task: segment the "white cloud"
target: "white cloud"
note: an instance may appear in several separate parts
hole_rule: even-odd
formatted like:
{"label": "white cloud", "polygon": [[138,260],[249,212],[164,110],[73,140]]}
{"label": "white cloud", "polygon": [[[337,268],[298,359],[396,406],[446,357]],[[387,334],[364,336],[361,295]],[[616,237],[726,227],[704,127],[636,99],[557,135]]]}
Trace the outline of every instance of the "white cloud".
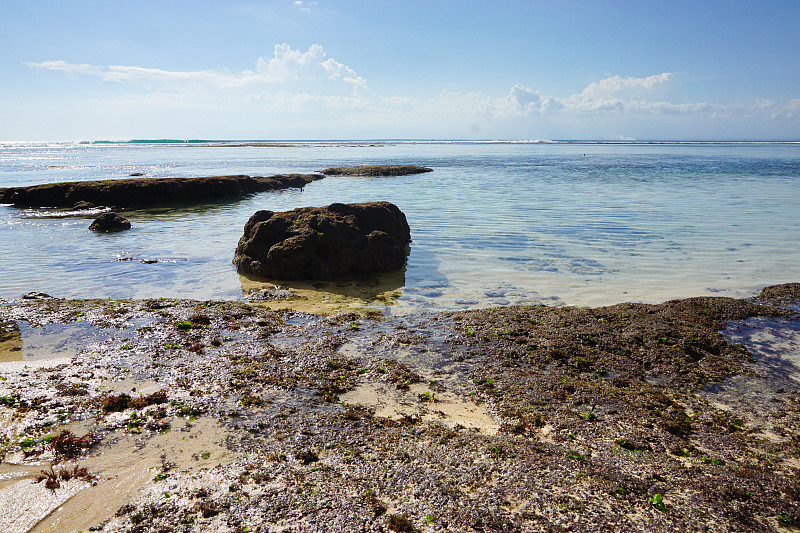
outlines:
{"label": "white cloud", "polygon": [[208,70],[204,71],[169,71],[160,69],[129,66],[110,65],[103,71],[102,76],[103,81],[117,82],[121,83],[144,82],[158,83],[195,82],[216,84],[220,85],[225,84],[229,77],[222,73]]}
{"label": "white cloud", "polygon": [[587,99],[607,97],[613,95],[620,97],[632,97],[636,95],[644,95],[651,91],[661,84],[669,83],[673,82],[671,73],[660,73],[662,74],[653,75],[642,78],[629,77],[625,78],[615,75],[597,82],[592,83],[581,92],[580,96]]}
{"label": "white cloud", "polygon": [[[275,45],[271,56],[257,58],[252,69],[235,72],[220,70],[174,71],[138,66],[74,64],[59,60],[27,64],[32,67],[72,76],[83,76],[131,87],[131,94],[120,97],[95,97],[92,102],[109,116],[116,111],[142,117],[142,123],[169,115],[171,122],[194,125],[199,119],[220,124],[251,124],[254,132],[264,124],[277,124],[286,132],[291,125],[301,137],[301,126],[306,124],[310,135],[319,136],[320,129],[376,132],[377,136],[447,135],[446,131],[479,131],[488,135],[515,136],[517,131],[543,138],[559,137],[541,130],[560,131],[564,137],[610,138],[630,129],[639,138],[662,136],[681,137],[663,128],[683,126],[692,137],[698,124],[710,132],[714,124],[780,121],[790,125],[800,117],[800,98],[781,103],[768,99],[754,99],[750,105],[729,105],[688,101],[671,72],[639,77],[610,76],[591,83],[575,94],[555,96],[516,83],[503,95],[443,90],[425,99],[401,95],[381,95],[369,90],[366,79],[346,64],[328,56],[323,47],[317,43],[302,51],[284,43]],[[298,8],[308,8],[312,3],[294,2]],[[280,131],[267,136],[282,136]]]}
{"label": "white cloud", "polygon": [[443,90],[435,101],[420,101],[419,105],[435,115],[444,115],[456,117],[470,117],[488,119],[509,119],[520,118],[557,112],[564,105],[557,99],[549,96],[545,96],[527,87],[517,84],[512,87],[506,96],[496,97],[477,92],[463,93]]}
{"label": "white cloud", "polygon": [[537,113],[542,114],[556,111],[563,108],[563,104],[555,98],[548,96],[543,96],[536,91],[518,84],[513,86],[506,99],[508,104],[513,108],[517,109],[520,114],[527,116],[533,113]]}
{"label": "white cloud", "polygon": [[613,76],[590,84],[579,93],[563,97],[544,95],[537,91],[519,84],[513,85],[506,97],[494,97],[478,93],[462,93],[443,91],[437,99],[437,111],[441,114],[509,119],[530,118],[540,115],[578,115],[582,114],[595,115],[600,114],[609,115],[644,114],[661,115],[703,113],[721,113],[721,108],[704,103],[684,103],[670,72],[640,78]]}
{"label": "white cloud", "polygon": [[312,8],[316,6],[318,2],[314,1],[309,2],[300,0],[293,1],[293,6],[305,12],[310,12]]}
{"label": "white cloud", "polygon": [[[49,61],[27,64],[33,67],[75,75],[93,76],[107,82],[144,85],[155,88],[158,94],[175,93],[190,94],[194,91],[200,100],[212,93],[218,98],[244,98],[250,101],[280,101],[289,108],[300,110],[302,105],[327,106],[332,109],[360,109],[385,115],[393,113],[417,113],[430,116],[472,118],[486,120],[529,119],[542,115],[698,115],[717,119],[744,112],[744,108],[698,103],[686,103],[671,73],[664,73],[641,77],[612,76],[590,84],[578,93],[564,97],[549,96],[519,84],[513,85],[506,96],[492,96],[477,92],[462,93],[444,90],[436,98],[424,99],[380,96],[368,91],[366,80],[346,64],[328,57],[322,45],[314,44],[304,51],[285,44],[275,44],[272,57],[256,59],[254,68],[235,73],[222,70],[175,71],[134,66],[73,64],[62,61]],[[776,116],[794,116],[798,110],[798,101],[779,109],[772,100],[758,100],[750,112],[762,111]]]}
{"label": "white cloud", "polygon": [[565,107],[578,111],[622,113],[632,112],[639,113],[678,113],[691,110],[681,103],[676,103],[680,98],[680,93],[671,73],[663,73],[644,77],[629,77],[625,78],[615,75],[590,84],[579,93],[569,96],[565,102]]}
{"label": "white cloud", "polygon": [[160,69],[117,65],[99,66],[84,64],[72,64],[61,61],[46,61],[41,63],[27,62],[27,66],[77,75],[97,76],[104,81],[124,83],[143,81],[160,83],[182,81],[200,81],[218,84],[225,84],[231,77],[223,73],[212,71],[168,71]]}
{"label": "white cloud", "polygon": [[32,67],[78,75],[96,76],[106,82],[133,83],[170,87],[184,83],[202,84],[215,89],[233,89],[265,84],[279,84],[288,85],[329,80],[341,83],[353,90],[366,87],[366,80],[345,64],[327,57],[322,45],[312,44],[307,51],[294,49],[286,43],[275,45],[272,58],[266,59],[258,57],[253,70],[245,70],[235,74],[226,71],[210,70],[188,71],[170,71],[162,69],[119,65],[99,66],[84,64],[72,64],[61,61],[29,62],[25,64]]}
{"label": "white cloud", "polygon": [[800,98],[796,99],[791,99],[784,107],[770,106],[768,110],[772,111],[771,118],[776,119],[789,119],[800,118]]}
{"label": "white cloud", "polygon": [[58,61],[47,61],[39,63],[27,62],[24,64],[34,67],[63,72],[69,74],[79,75],[77,74],[103,76],[103,67],[99,67],[87,64],[71,64],[60,60]]}
{"label": "white cloud", "polygon": [[347,83],[351,84],[355,87],[366,87],[366,80],[358,75],[350,68],[343,64],[338,62],[331,58],[329,58],[321,64],[328,74],[330,79],[341,79]]}

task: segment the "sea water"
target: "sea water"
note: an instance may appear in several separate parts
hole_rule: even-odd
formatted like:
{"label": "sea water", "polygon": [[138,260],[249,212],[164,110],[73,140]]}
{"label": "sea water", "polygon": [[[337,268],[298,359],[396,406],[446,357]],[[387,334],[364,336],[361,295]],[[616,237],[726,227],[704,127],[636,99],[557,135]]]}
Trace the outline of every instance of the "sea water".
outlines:
{"label": "sea water", "polygon": [[434,168],[430,173],[390,178],[328,177],[303,188],[258,194],[238,201],[189,207],[130,210],[123,213],[133,223],[130,231],[101,235],[87,230],[96,213],[0,206],[0,298],[16,298],[34,290],[65,298],[153,298],[242,299],[255,282],[239,276],[231,262],[245,222],[258,209],[281,211],[298,207],[385,200],[395,203],[407,216],[413,240],[405,270],[388,277],[394,297],[379,301],[394,313],[516,304],[601,305],[627,301],[655,302],[696,295],[750,296],[765,285],[800,280],[800,145],[788,143],[737,144],[667,143],[656,144],[345,141],[339,142],[39,143],[0,143],[0,187],[95,179],[118,179],[139,172],[153,178],[245,174],[311,173],[334,165],[413,164]]}

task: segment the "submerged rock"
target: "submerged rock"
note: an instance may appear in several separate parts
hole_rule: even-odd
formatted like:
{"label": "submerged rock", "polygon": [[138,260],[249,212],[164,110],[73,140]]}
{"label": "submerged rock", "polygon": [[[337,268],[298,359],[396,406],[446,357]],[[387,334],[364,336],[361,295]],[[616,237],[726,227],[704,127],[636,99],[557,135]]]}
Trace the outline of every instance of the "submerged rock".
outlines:
{"label": "submerged rock", "polygon": [[322,174],[329,175],[358,176],[401,176],[432,172],[431,168],[412,165],[372,165],[368,166],[341,167],[333,168],[329,168],[321,171]]}
{"label": "submerged rock", "polygon": [[83,210],[96,209],[97,207],[96,205],[90,202],[82,201],[80,201],[75,203],[72,207],[72,209],[77,210]]}
{"label": "submerged rock", "polygon": [[271,279],[296,280],[331,280],[358,274],[384,272],[400,269],[406,261],[406,244],[411,242],[409,228],[404,214],[393,204],[386,202],[357,204],[332,204],[326,207],[306,207],[287,212],[257,211],[246,224],[233,261],[239,272]]}
{"label": "submerged rock", "polygon": [[98,232],[115,232],[127,230],[131,229],[131,224],[129,220],[114,212],[108,212],[102,214],[93,221],[89,228],[90,230]]}
{"label": "submerged rock", "polygon": [[289,289],[278,286],[274,286],[272,287],[266,287],[252,291],[245,296],[248,301],[255,302],[264,302],[282,300],[306,299],[299,296]]}

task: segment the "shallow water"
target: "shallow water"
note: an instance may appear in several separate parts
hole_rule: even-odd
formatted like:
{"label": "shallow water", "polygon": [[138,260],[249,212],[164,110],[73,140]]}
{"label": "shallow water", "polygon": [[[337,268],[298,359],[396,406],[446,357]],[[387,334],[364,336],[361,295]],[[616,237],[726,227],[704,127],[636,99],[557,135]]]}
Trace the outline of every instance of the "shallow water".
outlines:
{"label": "shallow water", "polygon": [[264,193],[236,202],[191,208],[126,211],[133,229],[118,234],[96,234],[87,230],[95,213],[62,217],[50,210],[23,210],[0,205],[0,298],[14,298],[35,290],[61,297],[146,297],[240,299],[253,284],[239,276],[230,262],[245,221],[258,209],[285,210],[307,205],[384,200],[397,204],[408,216],[413,241],[405,272],[372,292],[393,296],[372,303],[396,313],[526,303],[601,305],[625,300],[655,302],[671,298],[708,294],[746,296],[768,284],[800,280],[800,209],[800,144],[726,145],[371,143],[298,143],[289,146],[21,144],[0,146],[0,187],[73,180],[121,178],[138,171],[154,177],[236,174],[263,175],[290,172],[313,172],[331,166],[370,164],[418,164],[434,168],[432,173],[396,178],[330,177],[297,190]]}

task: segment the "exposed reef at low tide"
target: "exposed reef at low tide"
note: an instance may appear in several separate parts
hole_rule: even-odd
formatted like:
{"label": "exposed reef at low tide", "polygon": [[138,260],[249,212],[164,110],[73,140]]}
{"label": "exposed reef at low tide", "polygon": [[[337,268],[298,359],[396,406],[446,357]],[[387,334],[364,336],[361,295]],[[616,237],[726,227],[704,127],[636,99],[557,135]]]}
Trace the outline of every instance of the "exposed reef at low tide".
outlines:
{"label": "exposed reef at low tide", "polygon": [[[42,351],[48,328],[60,346],[69,327],[86,338],[72,359],[37,357],[0,363],[0,426],[3,434],[0,496],[17,498],[0,519],[0,530],[25,509],[26,497],[41,498],[41,530],[166,531],[487,531],[710,531],[783,532],[800,525],[800,388],[798,363],[785,359],[786,380],[773,382],[760,352],[790,354],[789,334],[798,334],[796,312],[759,301],[702,296],[656,304],[620,304],[601,308],[512,307],[401,317],[349,314],[328,317],[276,311],[238,302],[151,300],[22,300],[1,302],[0,320],[8,342],[22,343],[22,358],[27,358],[26,337],[41,329],[36,346]],[[786,334],[767,345],[735,345],[723,334],[730,329],[758,327],[766,321]],[[796,306],[797,289],[789,285],[767,288],[762,295]],[[760,388],[738,391],[744,401],[732,402],[733,385],[723,394],[714,390],[745,376]],[[66,449],[72,462],[62,464]]]}
{"label": "exposed reef at low tide", "polygon": [[287,174],[265,177],[240,175],[182,178],[131,178],[111,180],[51,183],[24,187],[0,188],[0,203],[12,204],[17,207],[72,207],[77,204],[121,208],[136,208],[188,204],[229,200],[264,191],[303,187],[309,183],[324,178],[322,174]]}
{"label": "exposed reef at low tide", "polygon": [[330,175],[376,177],[395,176],[401,176],[425,173],[434,171],[430,168],[412,165],[369,165],[367,166],[359,166],[330,168],[320,171],[323,174]]}

